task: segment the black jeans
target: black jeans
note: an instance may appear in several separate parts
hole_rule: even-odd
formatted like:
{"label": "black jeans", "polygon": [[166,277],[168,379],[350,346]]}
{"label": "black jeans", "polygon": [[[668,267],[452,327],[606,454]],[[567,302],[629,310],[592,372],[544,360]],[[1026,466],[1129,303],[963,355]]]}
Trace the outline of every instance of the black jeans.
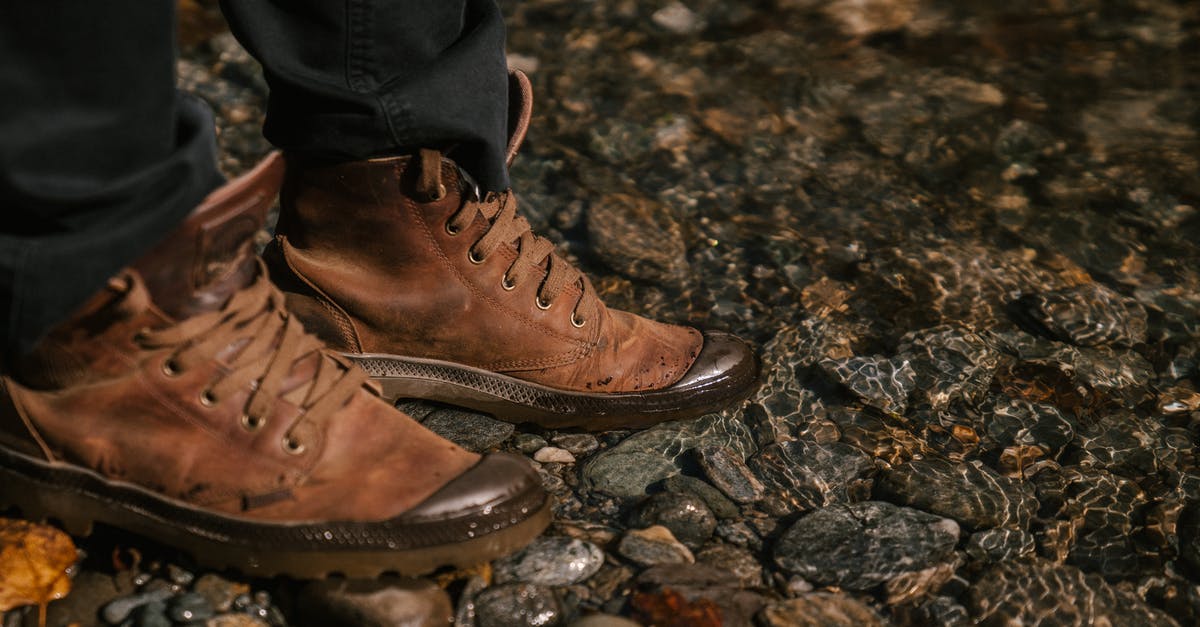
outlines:
{"label": "black jeans", "polygon": [[[26,350],[120,270],[170,232],[222,179],[216,168],[213,121],[206,105],[174,90],[175,0],[106,0],[102,2],[0,2],[0,269],[0,339],[5,351]],[[406,152],[417,147],[454,148],[453,156],[487,189],[501,190],[509,186],[504,162],[507,96],[503,22],[494,0],[224,0],[223,9],[235,35],[262,64],[271,90],[264,132],[273,145],[326,160],[352,160]]]}

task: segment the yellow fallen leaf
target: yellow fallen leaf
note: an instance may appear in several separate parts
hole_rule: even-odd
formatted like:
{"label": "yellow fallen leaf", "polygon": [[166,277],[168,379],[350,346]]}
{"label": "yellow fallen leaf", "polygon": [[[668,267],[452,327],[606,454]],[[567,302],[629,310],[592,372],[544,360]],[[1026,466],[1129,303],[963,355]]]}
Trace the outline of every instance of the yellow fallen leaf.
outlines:
{"label": "yellow fallen leaf", "polygon": [[0,613],[22,606],[34,604],[38,605],[44,622],[45,608],[50,601],[62,598],[71,590],[70,569],[78,557],[75,546],[66,534],[53,527],[21,520],[0,518]]}

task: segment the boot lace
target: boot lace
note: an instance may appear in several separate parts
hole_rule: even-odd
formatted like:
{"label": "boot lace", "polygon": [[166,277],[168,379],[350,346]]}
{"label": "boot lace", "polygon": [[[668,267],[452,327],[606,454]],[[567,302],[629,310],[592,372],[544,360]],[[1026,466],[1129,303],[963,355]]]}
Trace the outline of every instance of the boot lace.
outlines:
{"label": "boot lace", "polygon": [[[270,283],[265,266],[258,260],[258,276],[251,285],[238,291],[219,310],[198,314],[166,327],[157,329],[144,328],[138,333],[137,342],[147,349],[175,348],[161,366],[168,376],[176,376],[219,355],[223,365],[217,377],[201,394],[201,403],[210,407],[227,395],[249,387],[253,390],[244,408],[243,424],[252,429],[262,426],[271,414],[278,399],[285,397],[301,406],[303,417],[290,426],[284,442],[285,449],[293,453],[303,452],[303,446],[290,435],[304,418],[328,415],[346,405],[368,380],[368,375],[341,356],[327,350],[319,339],[304,331],[300,321],[286,311],[283,294]],[[149,306],[151,297],[136,273],[127,273],[116,280],[124,284],[134,307]],[[309,358],[315,363],[315,374],[298,386],[284,387],[293,368]]]}
{"label": "boot lace", "polygon": [[[469,248],[468,257],[472,263],[481,263],[501,245],[512,244],[518,254],[503,276],[502,287],[509,291],[527,280],[543,279],[536,294],[535,303],[540,309],[549,310],[569,286],[580,285],[580,294],[572,309],[571,323],[579,328],[598,316],[599,299],[587,277],[559,255],[553,242],[532,232],[532,227],[524,217],[518,214],[516,197],[510,189],[501,193],[490,192],[481,200],[477,192],[471,195],[465,194],[462,206],[451,216],[446,225],[447,232],[456,234],[469,226],[479,214],[488,224],[487,231]],[[426,160],[421,164],[426,173],[432,168],[440,169],[440,155],[436,166]],[[463,172],[459,180],[469,181]]]}

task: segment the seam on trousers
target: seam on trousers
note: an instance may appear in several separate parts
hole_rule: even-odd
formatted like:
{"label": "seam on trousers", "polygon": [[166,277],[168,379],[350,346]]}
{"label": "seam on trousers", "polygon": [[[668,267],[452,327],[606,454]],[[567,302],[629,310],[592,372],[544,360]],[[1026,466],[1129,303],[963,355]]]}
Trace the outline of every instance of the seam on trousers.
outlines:
{"label": "seam on trousers", "polygon": [[369,9],[367,5],[368,0],[346,0],[347,19],[346,24],[347,85],[351,90],[362,93],[371,91],[374,81],[371,71],[374,59],[373,55]]}

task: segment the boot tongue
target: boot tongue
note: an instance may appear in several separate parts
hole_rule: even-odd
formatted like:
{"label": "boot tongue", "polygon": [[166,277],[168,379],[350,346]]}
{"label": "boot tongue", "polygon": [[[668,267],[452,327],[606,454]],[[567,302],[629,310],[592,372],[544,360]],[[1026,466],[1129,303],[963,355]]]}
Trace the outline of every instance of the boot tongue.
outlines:
{"label": "boot tongue", "polygon": [[268,210],[277,194],[283,175],[283,161],[277,153],[273,153],[250,172],[212,192],[186,219],[177,229],[133,265],[144,280],[156,306],[178,320],[221,308],[235,292],[249,285],[255,278],[257,270],[254,236],[265,224]]}

